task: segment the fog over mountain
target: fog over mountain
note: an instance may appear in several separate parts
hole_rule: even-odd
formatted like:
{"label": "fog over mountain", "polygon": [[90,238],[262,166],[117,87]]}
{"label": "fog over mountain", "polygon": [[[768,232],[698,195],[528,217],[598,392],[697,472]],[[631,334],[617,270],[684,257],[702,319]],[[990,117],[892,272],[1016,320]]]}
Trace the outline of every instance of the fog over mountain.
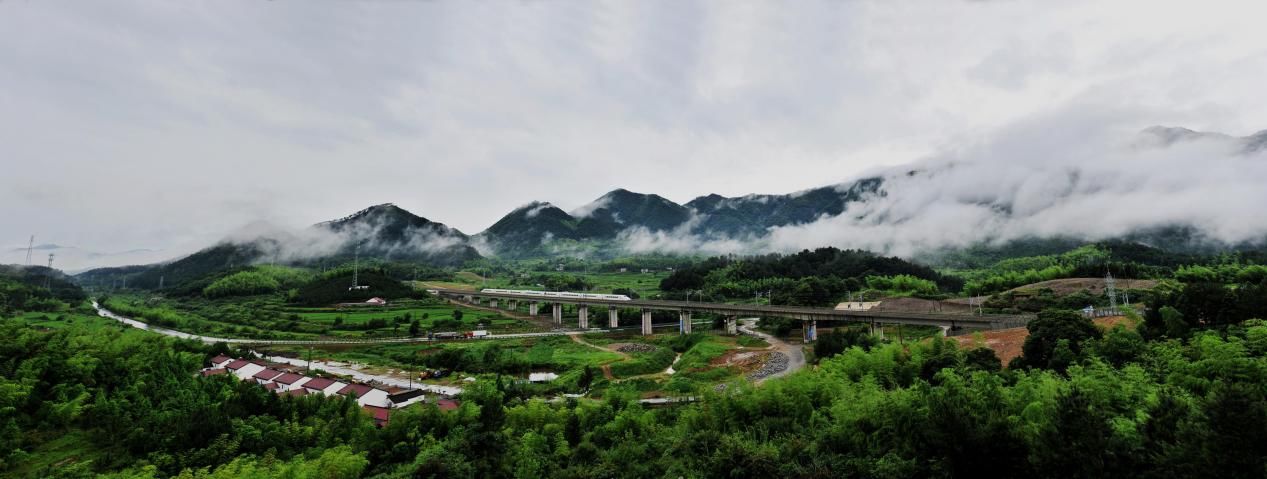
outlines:
{"label": "fog over mountain", "polygon": [[[1121,137],[1072,124],[1056,129],[1052,119],[1018,126],[989,141],[904,166],[878,170],[860,180],[785,195],[703,196],[681,206],[661,198],[617,190],[575,210],[571,216],[550,205],[549,214],[532,216],[547,204],[521,208],[484,233],[497,251],[517,253],[526,248],[533,254],[567,252],[562,240],[615,239],[613,249],[620,252],[711,253],[785,252],[828,245],[865,249],[904,256],[978,244],[997,244],[1028,237],[1096,240],[1141,235],[1164,229],[1187,228],[1197,233],[1193,240],[1216,247],[1261,242],[1267,237],[1267,217],[1258,211],[1267,201],[1267,153],[1262,146],[1267,131],[1241,138],[1172,127],[1152,127]],[[654,199],[661,211],[640,217],[613,212],[610,208]],[[606,230],[574,228],[596,218],[605,221]],[[502,237],[513,223],[513,235]]]}

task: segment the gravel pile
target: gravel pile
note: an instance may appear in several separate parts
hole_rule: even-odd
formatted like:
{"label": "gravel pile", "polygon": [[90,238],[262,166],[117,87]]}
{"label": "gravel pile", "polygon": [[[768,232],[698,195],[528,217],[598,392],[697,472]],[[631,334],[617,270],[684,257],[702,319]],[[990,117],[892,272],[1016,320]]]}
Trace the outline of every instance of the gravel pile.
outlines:
{"label": "gravel pile", "polygon": [[641,343],[627,343],[616,348],[616,351],[627,353],[643,353],[654,352],[657,348],[652,345]]}
{"label": "gravel pile", "polygon": [[760,380],[786,370],[789,364],[789,357],[785,354],[781,352],[773,352],[763,365],[757,370],[751,373],[747,377],[751,380]]}

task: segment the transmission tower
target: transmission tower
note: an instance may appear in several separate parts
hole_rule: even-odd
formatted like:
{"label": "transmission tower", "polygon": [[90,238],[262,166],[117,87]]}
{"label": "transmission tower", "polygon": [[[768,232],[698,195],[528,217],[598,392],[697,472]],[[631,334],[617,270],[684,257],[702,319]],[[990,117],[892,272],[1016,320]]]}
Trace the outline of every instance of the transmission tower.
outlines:
{"label": "transmission tower", "polygon": [[33,246],[35,235],[31,235],[28,245],[25,265],[29,267],[32,261],[32,254]]}
{"label": "transmission tower", "polygon": [[53,271],[54,253],[49,253],[48,258],[48,269],[46,278],[45,289],[51,289],[51,280],[53,275]]}
{"label": "transmission tower", "polygon": [[353,283],[349,290],[350,291],[355,290],[362,289],[359,285],[359,244],[354,246],[354,266]]}
{"label": "transmission tower", "polygon": [[1117,311],[1117,299],[1115,287],[1115,282],[1110,271],[1110,273],[1106,273],[1106,292],[1109,298],[1111,311]]}

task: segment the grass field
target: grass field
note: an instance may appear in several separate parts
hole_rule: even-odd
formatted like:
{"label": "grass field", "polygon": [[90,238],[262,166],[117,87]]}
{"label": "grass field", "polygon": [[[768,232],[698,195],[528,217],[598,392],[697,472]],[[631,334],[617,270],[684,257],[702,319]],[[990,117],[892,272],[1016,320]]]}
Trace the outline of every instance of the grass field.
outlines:
{"label": "grass field", "polygon": [[[117,295],[106,304],[117,312],[145,322],[155,323],[154,318],[162,318],[158,325],[192,333],[218,336],[281,339],[314,339],[320,337],[392,337],[409,335],[410,321],[419,320],[420,334],[430,330],[455,331],[486,329],[502,333],[540,330],[535,325],[490,311],[456,306],[440,300],[404,300],[391,303],[386,307],[334,308],[297,307],[288,305],[276,296],[264,295],[210,300],[201,298],[157,299]],[[461,321],[454,319],[454,311],[461,311]],[[149,318],[146,312],[154,312]]]}

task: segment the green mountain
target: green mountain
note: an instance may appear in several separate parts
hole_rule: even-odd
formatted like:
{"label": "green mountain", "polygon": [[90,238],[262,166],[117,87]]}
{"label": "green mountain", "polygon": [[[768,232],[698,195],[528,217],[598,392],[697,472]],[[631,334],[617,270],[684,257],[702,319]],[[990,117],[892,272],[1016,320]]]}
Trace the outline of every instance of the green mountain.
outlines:
{"label": "green mountain", "polygon": [[883,181],[879,178],[866,178],[847,185],[827,186],[784,195],[751,195],[729,198],[714,194],[697,198],[684,205],[701,217],[699,224],[692,228],[692,232],[709,236],[730,236],[759,235],[773,227],[813,222],[823,216],[835,216],[845,212],[847,202],[864,200],[870,194],[883,194],[880,189]]}
{"label": "green mountain", "polygon": [[344,240],[333,252],[318,259],[349,258],[357,254],[369,257],[381,258],[387,261],[413,261],[436,265],[458,265],[468,260],[480,258],[478,252],[468,244],[470,238],[458,230],[416,215],[393,204],[388,203],[370,207],[343,218],[314,225],[314,230],[333,234]]}
{"label": "green mountain", "polygon": [[371,206],[341,219],[319,223],[297,234],[276,234],[260,236],[246,241],[225,241],[173,261],[151,265],[93,269],[75,276],[81,283],[100,287],[121,286],[144,289],[177,288],[226,271],[258,263],[273,262],[303,266],[332,265],[352,261],[354,257],[385,262],[412,262],[435,266],[455,266],[480,257],[477,251],[469,245],[469,237],[457,230],[413,214],[392,204]]}

